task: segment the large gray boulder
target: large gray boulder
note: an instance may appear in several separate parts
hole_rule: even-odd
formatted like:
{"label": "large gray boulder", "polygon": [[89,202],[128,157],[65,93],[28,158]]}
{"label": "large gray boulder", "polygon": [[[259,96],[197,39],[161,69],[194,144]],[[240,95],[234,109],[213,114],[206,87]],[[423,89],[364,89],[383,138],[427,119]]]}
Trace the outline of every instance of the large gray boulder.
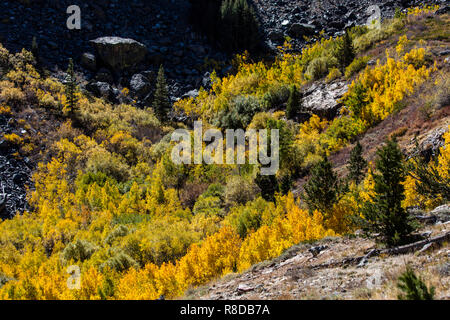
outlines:
{"label": "large gray boulder", "polygon": [[316,31],[316,27],[314,25],[299,23],[295,23],[290,26],[288,33],[289,35],[295,38],[300,38],[304,36],[307,36],[314,35]]}
{"label": "large gray boulder", "polygon": [[304,109],[309,113],[318,115],[319,117],[324,118],[330,120],[337,116],[338,112],[342,105],[339,101],[348,90],[348,84],[345,82],[337,82],[329,84],[323,83],[318,83],[314,84],[308,89],[304,92],[303,105]]}
{"label": "large gray boulder", "polygon": [[102,37],[89,41],[96,51],[98,58],[106,65],[116,72],[120,72],[136,65],[143,61],[147,53],[147,48],[143,44],[132,39],[116,37]]}

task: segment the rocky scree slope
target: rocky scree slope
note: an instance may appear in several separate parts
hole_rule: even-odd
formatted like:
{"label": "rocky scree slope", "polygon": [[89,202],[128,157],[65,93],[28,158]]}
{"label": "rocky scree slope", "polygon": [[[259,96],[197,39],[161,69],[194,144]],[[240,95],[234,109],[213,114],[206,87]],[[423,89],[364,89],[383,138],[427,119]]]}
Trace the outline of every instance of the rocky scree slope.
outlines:
{"label": "rocky scree slope", "polygon": [[[30,183],[31,174],[33,166],[28,157],[22,158],[16,156],[18,150],[13,143],[5,139],[0,138],[0,219],[11,218],[18,212],[22,212],[28,208],[26,197],[26,185]],[[21,130],[15,126],[15,121],[10,115],[0,114],[0,133],[5,134],[12,134],[17,133],[21,135],[26,132],[18,132]]]}
{"label": "rocky scree slope", "polygon": [[334,36],[342,35],[345,29],[353,26],[366,24],[371,16],[376,13],[372,6],[377,5],[380,10],[381,19],[393,17],[397,8],[402,11],[409,7],[417,6],[421,4],[439,4],[443,5],[449,2],[445,0],[439,1],[427,1],[405,0],[400,1],[382,0],[378,1],[366,0],[341,0],[337,1],[329,0],[253,0],[259,16],[268,47],[275,49],[277,45],[282,45],[286,37],[292,38],[293,50],[300,50],[306,42],[304,37],[312,37],[323,31],[325,35]]}
{"label": "rocky scree slope", "polygon": [[[209,72],[219,65],[211,61],[220,62],[225,73],[231,67],[226,63],[230,57],[210,45],[202,35],[195,32],[189,20],[190,14],[190,4],[188,0],[141,0],[123,1],[113,0],[85,1],[81,0],[76,3],[81,9],[81,30],[70,31],[66,27],[66,8],[74,3],[68,0],[55,1],[39,0],[32,1],[18,0],[0,2],[0,42],[11,52],[18,51],[24,48],[31,49],[34,37],[39,48],[39,59],[52,70],[58,66],[61,70],[66,70],[68,58],[72,58],[83,67],[80,71],[86,76],[87,80],[94,80],[94,84],[87,88],[95,93],[109,97],[117,97],[119,91],[113,90],[115,86],[124,87],[134,87],[137,99],[148,105],[151,101],[151,90],[154,86],[155,70],[163,63],[169,81],[170,91],[174,99],[202,86],[208,86]],[[399,1],[349,0],[336,1],[324,0],[252,0],[260,21],[263,38],[267,48],[274,50],[276,46],[282,44],[287,35],[293,39],[294,49],[299,49],[306,43],[304,36],[312,37],[324,29],[326,35],[337,35],[343,32],[344,28],[365,23],[370,15],[366,8],[377,3],[380,7],[382,17],[392,17],[397,7],[401,8],[415,5],[424,1],[408,0]],[[100,37],[117,37],[133,39],[143,44],[148,52],[145,59],[134,68],[121,72],[116,72],[100,61],[96,61],[91,41]],[[425,1],[429,3],[444,3],[448,1]],[[132,82],[134,74],[139,74]]]}
{"label": "rocky scree slope", "polygon": [[[133,39],[143,43],[148,51],[147,58],[139,67],[139,71],[150,70],[156,71],[160,64],[164,64],[168,78],[172,80],[171,87],[172,94],[179,95],[184,91],[190,90],[201,81],[201,70],[205,57],[212,59],[222,60],[226,57],[219,52],[215,52],[199,35],[193,32],[189,20],[189,0],[143,0],[121,1],[115,0],[79,1],[75,3],[81,8],[81,30],[70,31],[66,27],[66,9],[75,2],[67,0],[55,1],[40,0],[32,1],[18,1],[12,0],[0,2],[0,42],[11,52],[19,51],[24,47],[30,50],[34,36],[39,47],[39,56],[43,63],[52,70],[57,66],[62,70],[66,70],[68,58],[72,58],[80,65],[83,53],[88,52],[94,53],[90,41],[100,37],[113,36]],[[131,74],[120,74],[115,80],[110,74],[105,78],[111,83],[118,82],[127,87],[133,72],[128,70]],[[100,68],[94,66],[94,70],[85,64],[83,69],[78,69],[86,75],[88,80],[95,77]]]}

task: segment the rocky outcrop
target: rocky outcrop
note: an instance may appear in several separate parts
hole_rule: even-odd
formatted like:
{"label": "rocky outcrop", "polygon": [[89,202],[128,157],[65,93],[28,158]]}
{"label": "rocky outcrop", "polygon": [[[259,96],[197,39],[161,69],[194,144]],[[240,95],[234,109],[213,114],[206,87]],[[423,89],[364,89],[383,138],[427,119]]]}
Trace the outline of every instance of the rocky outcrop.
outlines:
{"label": "rocky outcrop", "polygon": [[150,92],[152,88],[151,84],[148,78],[142,74],[136,74],[134,75],[133,75],[130,81],[130,88],[134,94],[140,98],[143,98],[147,96]]}
{"label": "rocky outcrop", "polygon": [[13,119],[9,116],[0,114],[0,219],[11,218],[18,212],[22,212],[27,209],[26,192],[26,185],[31,186],[30,179],[32,170],[32,166],[28,158],[22,158],[18,153],[18,147],[6,140],[1,138],[4,133],[14,133],[21,135],[26,132],[21,132],[15,128]]}
{"label": "rocky outcrop", "polygon": [[420,151],[421,155],[425,158],[425,161],[428,161],[439,153],[440,148],[444,146],[444,133],[448,130],[447,126],[440,128],[438,128],[427,134],[420,144]]}
{"label": "rocky outcrop", "polygon": [[100,61],[117,73],[137,65],[143,61],[147,53],[147,48],[141,43],[133,39],[116,37],[102,37],[90,41],[95,50]]}
{"label": "rocky outcrop", "polygon": [[337,116],[338,112],[342,105],[338,100],[348,91],[348,84],[345,82],[336,82],[331,84],[321,83],[315,83],[304,92],[302,106],[305,111],[311,114],[315,114],[322,118],[330,120]]}

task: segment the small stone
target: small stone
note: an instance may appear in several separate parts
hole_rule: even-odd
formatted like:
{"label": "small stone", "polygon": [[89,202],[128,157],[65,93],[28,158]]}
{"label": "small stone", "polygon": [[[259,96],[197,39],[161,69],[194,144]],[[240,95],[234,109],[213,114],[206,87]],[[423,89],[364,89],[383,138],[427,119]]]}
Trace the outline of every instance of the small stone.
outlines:
{"label": "small stone", "polygon": [[238,294],[243,294],[254,290],[254,288],[252,287],[250,287],[244,284],[239,284],[238,288],[237,289]]}
{"label": "small stone", "polygon": [[428,231],[424,232],[420,234],[421,236],[421,237],[425,238],[429,238],[432,234],[432,232],[431,231]]}
{"label": "small stone", "polygon": [[417,256],[418,255],[422,253],[425,252],[431,248],[432,247],[432,243],[427,243],[429,244],[424,245],[422,249],[417,252]]}
{"label": "small stone", "polygon": [[318,246],[310,248],[308,251],[315,257],[321,253],[323,251],[329,248],[327,247],[329,246],[325,246],[321,245],[322,246]]}

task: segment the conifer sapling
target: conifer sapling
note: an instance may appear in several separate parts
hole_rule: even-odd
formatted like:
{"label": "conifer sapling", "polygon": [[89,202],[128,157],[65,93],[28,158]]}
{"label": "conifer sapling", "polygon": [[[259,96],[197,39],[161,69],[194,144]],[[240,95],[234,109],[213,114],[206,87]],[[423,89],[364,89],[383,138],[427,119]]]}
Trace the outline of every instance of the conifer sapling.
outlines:
{"label": "conifer sapling", "polygon": [[168,113],[171,107],[167,85],[163,66],[161,65],[158,73],[156,86],[156,90],[154,95],[153,106],[154,111],[159,120],[166,121]]}
{"label": "conifer sapling", "polygon": [[389,246],[394,246],[404,244],[416,227],[402,206],[402,202],[405,198],[405,188],[403,184],[405,180],[406,172],[403,161],[403,155],[395,139],[396,138],[392,138],[381,148],[377,151],[376,168],[378,172],[374,174],[374,179],[375,185],[374,189],[375,193],[371,200],[364,204],[363,212],[365,219],[362,220],[363,229],[369,232],[378,233],[383,243]]}
{"label": "conifer sapling", "polygon": [[364,158],[362,154],[363,150],[362,146],[359,141],[358,141],[355,146],[352,150],[350,155],[349,164],[348,162],[349,175],[348,177],[350,181],[352,181],[358,184],[361,182],[364,177],[366,168],[367,168],[367,162]]}

